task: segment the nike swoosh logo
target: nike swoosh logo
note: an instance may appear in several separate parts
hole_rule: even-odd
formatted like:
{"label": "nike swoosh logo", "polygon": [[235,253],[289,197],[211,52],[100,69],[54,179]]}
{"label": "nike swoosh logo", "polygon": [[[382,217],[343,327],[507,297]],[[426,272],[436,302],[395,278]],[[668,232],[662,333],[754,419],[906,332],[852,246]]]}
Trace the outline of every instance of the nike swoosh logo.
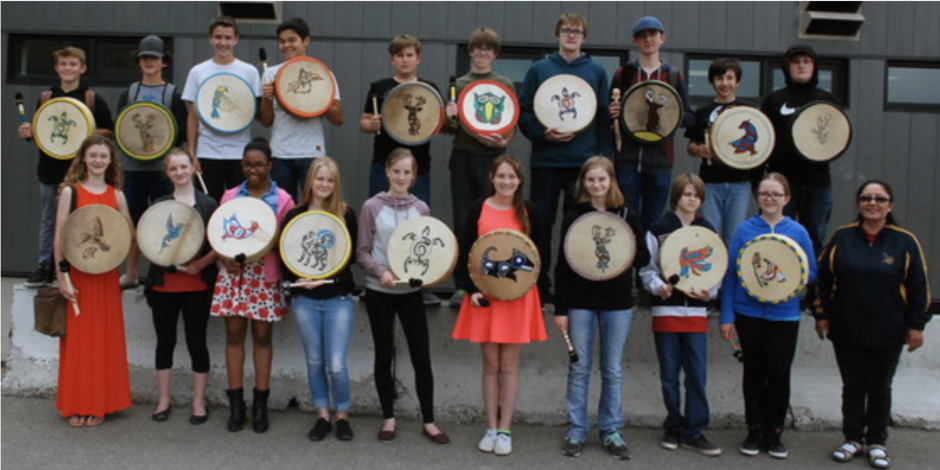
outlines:
{"label": "nike swoosh logo", "polygon": [[794,114],[797,110],[793,108],[791,108],[785,103],[781,106],[780,111],[781,115],[787,116],[790,115]]}
{"label": "nike swoosh logo", "polygon": [[717,106],[712,112],[709,117],[709,125],[713,124],[717,119],[719,114],[720,114],[724,107],[722,106]]}

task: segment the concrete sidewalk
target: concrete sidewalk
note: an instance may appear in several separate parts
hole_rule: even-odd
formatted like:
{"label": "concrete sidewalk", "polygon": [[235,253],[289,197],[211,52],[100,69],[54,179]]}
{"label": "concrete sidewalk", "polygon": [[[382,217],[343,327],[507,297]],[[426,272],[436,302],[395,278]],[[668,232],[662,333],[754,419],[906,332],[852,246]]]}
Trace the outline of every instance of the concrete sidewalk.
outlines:
{"label": "concrete sidewalk", "polygon": [[[310,442],[305,435],[314,422],[313,414],[294,409],[272,412],[270,432],[259,436],[248,429],[233,434],[226,431],[227,410],[213,407],[209,422],[199,427],[187,424],[188,407],[175,408],[168,422],[158,424],[150,420],[151,406],[138,405],[114,415],[100,428],[70,428],[57,414],[53,400],[2,397],[2,445],[4,470],[116,469],[127,470],[218,469],[231,470],[304,469],[493,469],[497,468],[556,469],[595,469],[622,465],[638,469],[678,470],[692,468],[699,470],[776,469],[843,470],[868,468],[867,461],[861,458],[846,466],[831,462],[828,452],[842,440],[839,432],[788,432],[783,436],[791,454],[787,460],[775,460],[764,454],[754,457],[741,456],[737,450],[744,433],[740,430],[710,431],[707,437],[724,451],[720,458],[705,457],[689,450],[667,451],[658,447],[659,430],[626,428],[626,437],[634,459],[624,462],[611,459],[594,435],[580,458],[560,456],[560,445],[566,431],[563,426],[520,425],[513,428],[514,453],[504,458],[476,451],[476,444],[484,430],[482,425],[438,422],[454,441],[450,446],[437,446],[421,435],[418,421],[400,420],[397,440],[384,445],[374,437],[381,424],[378,416],[350,416],[356,439],[350,442],[338,441],[333,434],[321,442]],[[894,470],[935,468],[940,432],[892,428],[889,444]]]}

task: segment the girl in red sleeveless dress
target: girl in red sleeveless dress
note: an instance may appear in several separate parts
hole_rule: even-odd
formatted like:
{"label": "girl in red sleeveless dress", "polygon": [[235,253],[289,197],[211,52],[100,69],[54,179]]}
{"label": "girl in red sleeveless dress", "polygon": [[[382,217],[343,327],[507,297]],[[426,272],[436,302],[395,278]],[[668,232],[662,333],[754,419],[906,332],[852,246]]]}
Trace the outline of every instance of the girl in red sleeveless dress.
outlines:
{"label": "girl in red sleeveless dress", "polygon": [[[102,425],[105,415],[130,407],[131,398],[118,269],[100,274],[90,274],[73,267],[70,272],[72,290],[64,280],[63,272],[57,274],[61,293],[68,300],[67,321],[67,335],[61,337],[57,396],[56,405],[63,417],[69,417],[69,425],[92,427]],[[59,196],[54,244],[56,265],[64,259],[61,242],[61,233],[75,198],[75,208],[96,204],[104,205],[120,211],[126,220],[132,237],[134,231],[124,195],[120,190],[120,170],[113,141],[101,135],[93,135],[84,141],[65,178]],[[72,302],[78,302],[80,314],[76,315]]]}

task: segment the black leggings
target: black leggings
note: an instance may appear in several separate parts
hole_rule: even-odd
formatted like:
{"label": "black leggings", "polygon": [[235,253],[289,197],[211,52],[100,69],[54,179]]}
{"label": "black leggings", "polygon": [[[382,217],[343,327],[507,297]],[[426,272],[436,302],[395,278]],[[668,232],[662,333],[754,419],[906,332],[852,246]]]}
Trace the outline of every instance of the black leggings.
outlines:
{"label": "black leggings", "polygon": [[157,370],[171,369],[173,365],[173,355],[177,339],[177,325],[180,312],[182,312],[187,346],[191,357],[193,372],[202,373],[208,373],[210,366],[210,362],[206,339],[209,316],[209,304],[207,291],[175,293],[151,292],[148,296],[148,302],[151,307],[154,326],[157,340],[155,361]]}
{"label": "black leggings", "polygon": [[842,404],[843,430],[846,440],[851,440],[871,445],[885,445],[888,437],[888,428],[892,403],[892,383],[903,347],[899,347],[889,350],[857,350],[835,347],[835,354],[843,383]]}
{"label": "black leggings", "polygon": [[735,325],[744,355],[743,388],[745,407],[745,418],[748,426],[762,426],[783,427],[789,407],[791,368],[795,354],[799,329],[799,321],[772,321],[736,314]]}
{"label": "black leggings", "polygon": [[395,379],[393,375],[393,365],[395,357],[395,334],[394,321],[397,314],[406,339],[415,376],[415,385],[424,423],[434,423],[433,406],[434,383],[429,351],[429,331],[421,291],[407,294],[389,294],[367,289],[365,301],[375,347],[374,375],[384,419],[394,418],[394,401],[396,397]]}

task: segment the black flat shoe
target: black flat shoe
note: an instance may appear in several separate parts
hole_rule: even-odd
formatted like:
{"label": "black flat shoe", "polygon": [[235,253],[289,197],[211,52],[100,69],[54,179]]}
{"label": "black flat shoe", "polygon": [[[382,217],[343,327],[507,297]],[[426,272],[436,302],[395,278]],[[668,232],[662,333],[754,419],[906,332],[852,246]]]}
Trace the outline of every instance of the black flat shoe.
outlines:
{"label": "black flat shoe", "polygon": [[323,440],[332,429],[330,422],[320,417],[316,422],[313,428],[308,432],[308,438],[312,441],[319,441]]}
{"label": "black flat shoe", "polygon": [[206,423],[209,417],[209,410],[207,406],[204,416],[191,415],[188,422],[192,425],[200,425]]}
{"label": "black flat shoe", "polygon": [[339,440],[344,441],[349,441],[353,439],[354,435],[348,420],[344,419],[336,420],[336,435]]}
{"label": "black flat shoe", "polygon": [[169,407],[164,410],[152,414],[152,420],[158,422],[162,422],[167,421],[170,415],[171,411],[171,407]]}

